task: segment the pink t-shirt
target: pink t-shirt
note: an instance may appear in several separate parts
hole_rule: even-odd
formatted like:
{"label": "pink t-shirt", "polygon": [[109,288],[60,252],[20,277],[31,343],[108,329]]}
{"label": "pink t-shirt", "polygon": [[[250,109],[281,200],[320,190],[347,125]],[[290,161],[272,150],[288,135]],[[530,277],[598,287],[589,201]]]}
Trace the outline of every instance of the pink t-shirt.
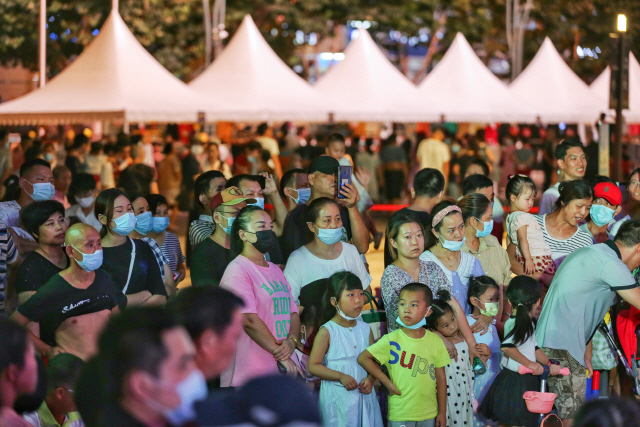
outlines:
{"label": "pink t-shirt", "polygon": [[[298,313],[297,307],[291,294],[290,287],[282,271],[277,265],[269,263],[268,267],[260,267],[245,257],[240,255],[228,265],[222,278],[220,287],[231,291],[242,298],[245,304],[242,309],[242,313],[256,313],[268,328],[277,341],[288,337],[291,313]],[[237,349],[233,363],[221,376],[221,387],[237,387],[254,378],[278,372],[277,363],[272,354],[262,348],[247,335],[244,331],[239,340]]]}

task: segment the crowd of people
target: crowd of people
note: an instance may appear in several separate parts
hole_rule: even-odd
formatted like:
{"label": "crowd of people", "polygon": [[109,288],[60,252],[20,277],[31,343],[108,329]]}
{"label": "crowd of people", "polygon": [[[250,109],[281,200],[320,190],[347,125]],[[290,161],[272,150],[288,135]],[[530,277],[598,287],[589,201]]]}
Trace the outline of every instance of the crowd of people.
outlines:
{"label": "crowd of people", "polygon": [[[231,147],[196,134],[188,146],[168,136],[164,143],[132,142],[123,135],[111,146],[80,133],[67,144],[24,139],[11,150],[0,150],[4,190],[0,215],[0,426],[255,426],[314,425],[353,427],[538,426],[538,414],[529,411],[523,393],[540,390],[542,370],[549,369],[548,390],[556,394],[555,407],[565,426],[626,425],[610,414],[638,414],[640,409],[623,400],[586,404],[588,379],[599,378],[605,394],[628,396],[628,382],[600,324],[623,310],[640,310],[640,168],[631,172],[627,185],[602,176],[586,176],[589,163],[581,141],[569,137],[554,146],[558,183],[549,182],[534,213],[542,187],[527,173],[513,173],[505,179],[495,170],[512,168],[498,159],[503,150],[486,140],[492,128],[451,140],[448,129],[437,128],[414,143],[393,134],[379,148],[376,141],[334,133],[318,142],[301,129],[286,133],[281,145],[264,123],[249,142]],[[388,218],[384,232],[369,210],[380,200],[401,204]],[[383,245],[384,271],[379,282],[373,278],[370,251]],[[186,233],[179,228],[180,211],[190,212]],[[350,180],[338,173],[344,167],[351,167]],[[517,172],[533,162],[520,161]],[[8,141],[6,130],[0,130],[3,144]]]}

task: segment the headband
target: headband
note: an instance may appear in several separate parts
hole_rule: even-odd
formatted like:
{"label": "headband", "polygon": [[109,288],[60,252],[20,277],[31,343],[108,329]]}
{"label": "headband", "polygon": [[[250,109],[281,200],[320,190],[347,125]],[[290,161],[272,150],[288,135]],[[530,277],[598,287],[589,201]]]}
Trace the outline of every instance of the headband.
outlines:
{"label": "headband", "polygon": [[432,221],[432,228],[435,228],[438,223],[440,223],[445,216],[454,211],[458,212],[462,214],[462,212],[460,208],[456,205],[451,205],[446,208],[442,210],[436,215],[434,217]]}

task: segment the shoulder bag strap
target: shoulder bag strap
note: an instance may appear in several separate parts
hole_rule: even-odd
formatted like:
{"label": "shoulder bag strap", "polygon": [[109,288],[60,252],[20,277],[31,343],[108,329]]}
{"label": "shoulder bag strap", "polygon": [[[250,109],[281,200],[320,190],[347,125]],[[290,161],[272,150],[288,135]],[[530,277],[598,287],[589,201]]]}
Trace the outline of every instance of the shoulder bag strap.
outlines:
{"label": "shoulder bag strap", "polygon": [[128,288],[134,265],[135,261],[136,249],[135,241],[134,243],[133,239],[129,238],[130,242],[131,240],[132,248],[131,259],[128,274],[127,281],[124,287],[122,292],[126,295],[126,292]]}

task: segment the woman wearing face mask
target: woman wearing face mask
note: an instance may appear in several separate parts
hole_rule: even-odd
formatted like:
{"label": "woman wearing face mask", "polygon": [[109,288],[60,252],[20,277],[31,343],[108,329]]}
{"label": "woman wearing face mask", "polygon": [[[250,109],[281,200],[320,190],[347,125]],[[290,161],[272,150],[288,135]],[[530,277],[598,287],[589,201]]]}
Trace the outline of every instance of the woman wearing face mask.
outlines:
{"label": "woman wearing face mask", "polygon": [[309,206],[305,220],[314,237],[312,241],[291,253],[286,265],[284,273],[291,286],[292,295],[299,305],[301,288],[317,280],[327,278],[337,271],[350,271],[359,277],[366,292],[370,290],[371,278],[355,246],[340,241],[343,233],[343,226],[339,206],[336,202],[326,197],[322,197],[314,200]]}
{"label": "woman wearing face mask", "polygon": [[402,326],[396,320],[398,313],[399,296],[403,287],[411,283],[422,283],[428,286],[435,296],[442,288],[450,292],[450,287],[444,273],[436,263],[418,259],[424,250],[424,229],[414,216],[394,214],[389,221],[386,231],[387,245],[394,261],[385,268],[381,281],[381,290],[387,317],[388,331],[392,332]]}
{"label": "woman wearing face mask", "polygon": [[65,269],[69,266],[69,260],[62,246],[68,226],[65,220],[63,205],[56,201],[51,200],[29,204],[21,213],[21,221],[26,229],[38,243],[38,248],[27,255],[18,270],[18,274],[14,285],[18,295],[18,305],[23,304],[41,287],[49,281],[51,277]]}
{"label": "woman wearing face mask", "polygon": [[[460,208],[448,201],[443,201],[436,205],[432,211],[431,229],[427,231],[428,239],[425,252],[420,255],[420,260],[435,262],[444,273],[447,279],[447,283],[452,291],[452,297],[458,302],[460,306],[453,305],[456,317],[460,323],[460,330],[469,346],[475,352],[476,343],[471,329],[466,321],[466,314],[470,313],[470,308],[468,304],[468,289],[470,277],[484,275],[480,261],[472,255],[460,250],[465,242],[465,226]],[[486,333],[492,320],[489,316],[482,315],[474,325],[473,332]],[[443,339],[448,351],[453,352],[450,341]]]}
{"label": "woman wearing face mask", "polygon": [[162,252],[169,262],[169,268],[170,274],[176,285],[183,280],[186,275],[185,258],[182,251],[178,237],[171,232],[166,231],[170,223],[168,203],[164,196],[157,194],[150,194],[146,199],[149,204],[149,209],[153,216],[152,221],[152,227],[147,236],[161,245]]}
{"label": "woman wearing face mask", "polygon": [[101,192],[96,199],[95,212],[97,218],[103,226],[100,232],[104,254],[104,259],[101,269],[111,274],[114,281],[128,298],[128,306],[142,304],[165,304],[167,296],[158,264],[149,245],[141,240],[127,237],[136,228],[136,220],[130,200],[123,191],[116,189],[109,189]]}
{"label": "woman wearing face mask", "polygon": [[97,219],[95,215],[96,181],[92,175],[85,173],[79,173],[73,179],[69,188],[69,195],[77,202],[67,209],[65,215],[70,224],[80,222],[91,225],[100,232],[102,225]]}
{"label": "woman wearing face mask", "polygon": [[213,234],[198,245],[192,253],[190,269],[192,286],[219,286],[226,269],[231,261],[230,249],[231,245],[231,229],[238,213],[242,209],[249,203],[256,203],[256,199],[244,197],[243,193],[236,187],[229,187],[213,197],[210,203],[210,207],[213,213],[213,220],[216,226]]}
{"label": "woman wearing face mask", "polygon": [[579,228],[589,233],[592,237],[594,244],[602,243],[610,239],[610,232],[611,228],[614,224],[614,217],[620,213],[622,196],[620,190],[615,183],[609,181],[596,184],[593,189],[594,195],[594,200],[589,212],[589,217],[585,223],[579,225]]}
{"label": "woman wearing face mask", "polygon": [[290,287],[283,273],[277,265],[265,261],[264,256],[274,244],[276,239],[271,218],[266,212],[255,206],[247,206],[239,212],[231,228],[231,251],[233,259],[228,266],[221,281],[220,286],[235,293],[244,300],[244,331],[239,340],[237,349],[232,364],[221,376],[221,387],[237,387],[256,377],[276,373],[283,368],[291,375],[297,375],[299,370],[296,364],[291,358],[299,341],[300,323],[297,306],[291,294]]}

